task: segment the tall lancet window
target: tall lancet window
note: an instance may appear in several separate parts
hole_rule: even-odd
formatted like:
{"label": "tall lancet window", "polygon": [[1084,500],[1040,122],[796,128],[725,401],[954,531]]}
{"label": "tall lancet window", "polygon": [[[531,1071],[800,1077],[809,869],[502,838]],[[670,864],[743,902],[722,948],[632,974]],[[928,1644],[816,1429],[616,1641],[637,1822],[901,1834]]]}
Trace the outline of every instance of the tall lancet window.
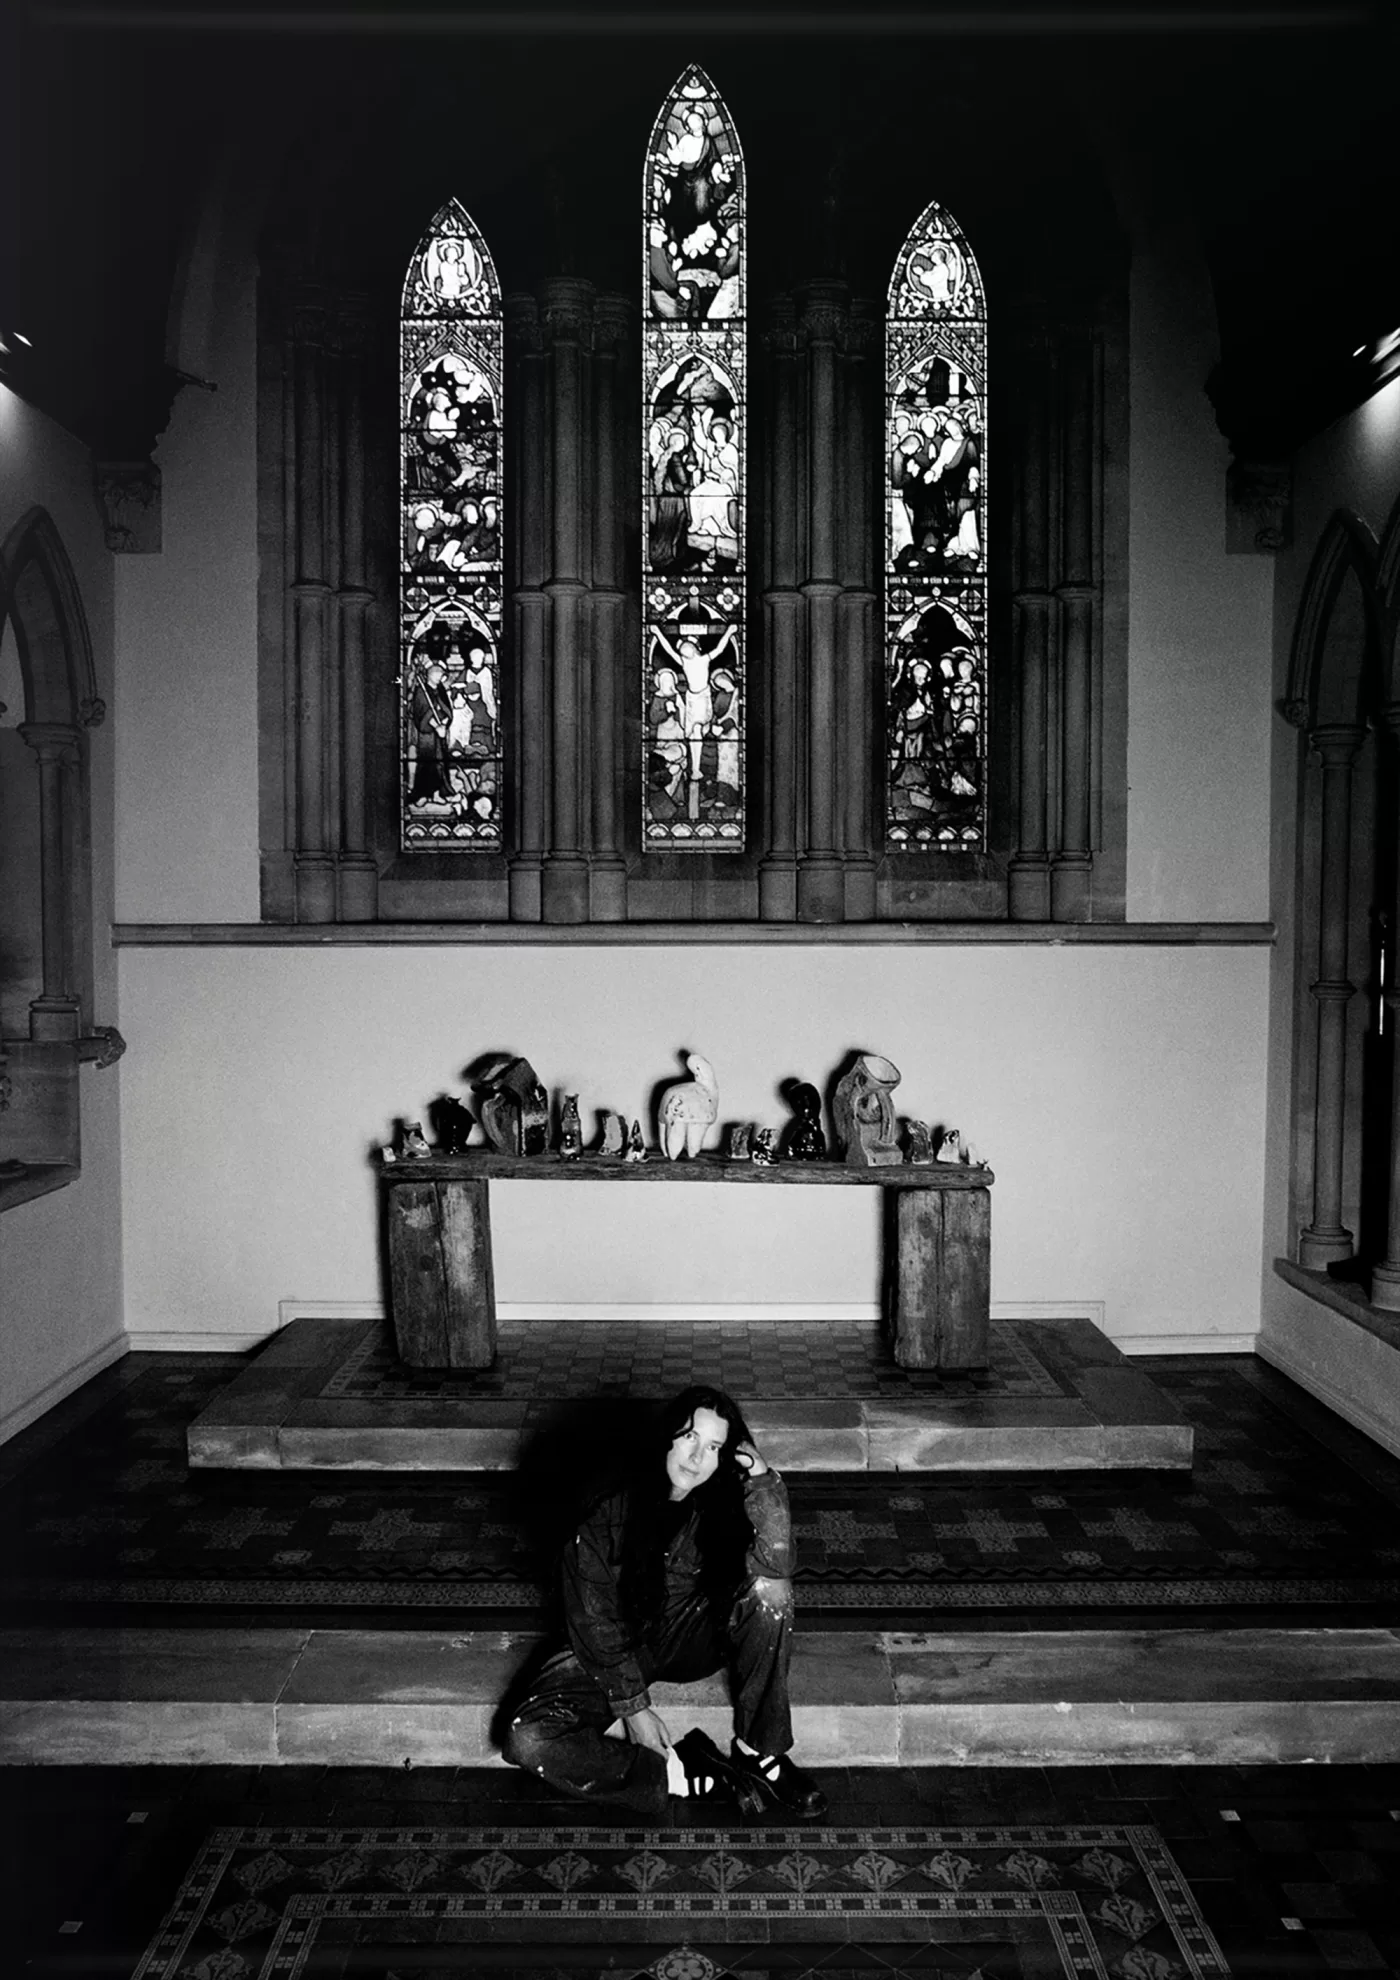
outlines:
{"label": "tall lancet window", "polygon": [[500,645],[502,621],[502,322],[499,284],[490,254],[478,229],[458,202],[449,199],[433,220],[411,258],[403,294],[401,328],[401,488],[402,510],[400,671],[402,844],[406,850],[500,850],[502,843],[502,745],[500,721]]}
{"label": "tall lancet window", "polygon": [[986,312],[982,280],[967,242],[946,211],[933,202],[911,230],[898,257],[888,296],[886,378],[886,720],[885,837],[891,851],[981,851],[986,844]]}
{"label": "tall lancet window", "polygon": [[745,738],[747,701],[743,619],[746,562],[744,492],[747,420],[744,259],[745,192],[741,149],[730,115],[704,72],[692,65],[681,77],[660,111],[647,152],[644,189],[644,337],[643,836],[646,850],[742,851],[745,833]]}

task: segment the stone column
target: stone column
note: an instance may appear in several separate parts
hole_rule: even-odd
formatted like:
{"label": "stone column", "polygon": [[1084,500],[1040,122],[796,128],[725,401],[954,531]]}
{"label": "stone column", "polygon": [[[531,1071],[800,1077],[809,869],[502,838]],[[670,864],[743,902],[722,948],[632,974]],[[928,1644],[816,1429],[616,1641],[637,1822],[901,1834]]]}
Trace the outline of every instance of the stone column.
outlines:
{"label": "stone column", "polygon": [[1055,921],[1086,922],[1092,917],[1091,805],[1092,727],[1091,688],[1097,595],[1097,448],[1095,444],[1097,384],[1096,346],[1091,336],[1068,341],[1062,356],[1064,395],[1061,464],[1062,496],[1062,580],[1057,586],[1061,664],[1060,729],[1060,832],[1051,865],[1051,915]]}
{"label": "stone column", "polygon": [[1043,338],[1035,338],[1024,349],[1025,422],[1020,475],[1020,552],[1017,588],[1013,596],[1017,675],[1020,689],[1018,846],[1008,866],[1008,918],[1018,921],[1041,921],[1050,919],[1050,882],[1047,843],[1047,702],[1053,596],[1050,590],[1050,493],[1048,404],[1051,386],[1049,354]]}
{"label": "stone column", "polygon": [[544,379],[544,346],[538,308],[533,297],[517,295],[505,299],[507,348],[514,360],[514,402],[518,409],[520,441],[511,487],[510,553],[515,563],[513,630],[514,679],[507,701],[515,717],[514,851],[509,860],[508,893],[510,920],[534,922],[541,920],[541,878],[546,841],[551,751],[545,671],[549,602],[544,586],[548,573],[546,539],[547,444]]}
{"label": "stone column", "polygon": [[853,301],[846,327],[842,435],[838,490],[840,524],[838,573],[845,587],[838,603],[838,701],[841,738],[839,752],[844,860],[845,918],[856,922],[876,919],[876,827],[873,765],[876,759],[875,682],[882,677],[882,642],[879,636],[873,573],[876,545],[883,542],[882,519],[872,513],[872,462],[881,459],[882,403],[875,399],[869,352],[880,349],[881,316],[873,302]]}
{"label": "stone column", "polygon": [[1326,724],[1313,729],[1308,740],[1321,759],[1323,776],[1321,842],[1319,973],[1310,990],[1318,1006],[1312,1221],[1300,1234],[1299,1263],[1316,1269],[1352,1257],[1354,1235],[1340,1223],[1345,1137],[1345,1076],[1347,1005],[1356,987],[1347,978],[1349,923],[1350,836],[1352,768],[1366,731],[1357,724]]}
{"label": "stone column", "polygon": [[623,669],[626,597],[622,581],[622,513],[618,498],[618,465],[624,459],[628,426],[618,385],[619,361],[631,320],[631,308],[624,298],[603,295],[595,302],[593,326],[593,498],[591,631],[591,651],[587,673],[587,699],[591,713],[589,744],[592,766],[592,859],[590,875],[590,919],[597,921],[624,921],[627,917],[626,869],[621,850],[620,792],[624,789],[618,702]]}
{"label": "stone column", "polygon": [[798,919],[807,922],[836,922],[844,917],[844,871],[837,843],[837,778],[836,603],[843,589],[836,579],[837,464],[839,443],[836,350],[847,302],[844,284],[814,281],[800,291],[799,322],[807,350],[807,404],[806,408],[808,549],[807,574],[801,586],[807,617],[806,832],[798,872]]}
{"label": "stone column", "polygon": [[[1400,1047],[1397,1043],[1396,1025],[1400,1023],[1400,984],[1396,980],[1397,958],[1394,945],[1400,934],[1400,886],[1392,907],[1391,944],[1383,996],[1391,1031],[1392,1079],[1390,1126],[1391,1137],[1386,1256],[1373,1270],[1370,1296],[1372,1305],[1384,1311],[1400,1313]],[[1400,747],[1400,701],[1389,703],[1384,712],[1386,724]],[[1377,776],[1378,793],[1384,790],[1386,780]]]}
{"label": "stone column", "polygon": [[545,320],[551,361],[552,523],[551,575],[546,585],[550,606],[550,697],[553,737],[549,847],[542,876],[541,917],[545,922],[574,923],[587,920],[589,901],[587,791],[590,750],[585,745],[581,688],[581,649],[587,598],[584,561],[588,538],[584,518],[584,439],[588,415],[583,356],[591,340],[592,285],[572,277],[558,277],[546,285]]}
{"label": "stone column", "polygon": [[73,810],[73,788],[79,765],[80,736],[77,728],[69,723],[39,722],[21,724],[17,733],[37,758],[40,798],[40,838],[42,981],[40,996],[30,1002],[30,1038],[38,1044],[76,1040],[81,1030],[80,1000],[74,989],[70,926],[74,847],[70,838]]}
{"label": "stone column", "polygon": [[376,920],[378,871],[369,850],[366,793],[365,687],[369,612],[375,597],[368,584],[364,526],[366,500],[364,414],[369,327],[367,302],[358,298],[346,304],[341,321],[341,416],[339,442],[341,503],[338,608],[339,613],[341,762],[338,916],[347,922]]}
{"label": "stone column", "polygon": [[803,602],[798,588],[798,469],[795,401],[797,343],[794,308],[786,297],[774,300],[764,341],[768,355],[770,424],[765,495],[767,560],[764,608],[767,651],[767,742],[765,762],[765,854],[759,867],[759,913],[762,920],[786,922],[795,919],[797,908],[797,823],[798,653]]}
{"label": "stone column", "polygon": [[330,841],[326,680],[331,594],[327,568],[326,516],[327,482],[325,396],[326,311],[324,294],[307,286],[294,295],[291,313],[295,490],[292,569],[296,766],[294,871],[297,921],[313,923],[334,921],[336,909],[336,868]]}

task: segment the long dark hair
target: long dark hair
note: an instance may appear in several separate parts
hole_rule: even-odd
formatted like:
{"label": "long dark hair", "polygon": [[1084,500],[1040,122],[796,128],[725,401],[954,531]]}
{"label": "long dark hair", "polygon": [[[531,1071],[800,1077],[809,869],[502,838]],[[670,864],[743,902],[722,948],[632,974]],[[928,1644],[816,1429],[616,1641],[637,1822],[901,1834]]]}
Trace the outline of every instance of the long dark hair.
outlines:
{"label": "long dark hair", "polygon": [[660,1614],[665,1592],[663,1537],[671,1502],[666,1460],[672,1442],[690,1426],[698,1410],[709,1409],[726,1423],[729,1429],[713,1476],[688,1496],[699,1515],[698,1540],[703,1588],[715,1600],[730,1599],[742,1578],[745,1555],[754,1531],[743,1506],[745,1472],[735,1458],[736,1447],[753,1439],[738,1404],[726,1392],[707,1385],[691,1385],[660,1407],[649,1425],[627,1481],[619,1591],[624,1615],[632,1628],[642,1633]]}

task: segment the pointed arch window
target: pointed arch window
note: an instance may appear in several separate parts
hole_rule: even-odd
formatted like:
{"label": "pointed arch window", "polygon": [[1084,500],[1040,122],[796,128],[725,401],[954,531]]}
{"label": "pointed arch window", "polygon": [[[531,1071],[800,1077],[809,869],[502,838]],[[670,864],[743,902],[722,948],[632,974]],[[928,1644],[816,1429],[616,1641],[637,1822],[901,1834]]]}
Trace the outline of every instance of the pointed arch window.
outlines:
{"label": "pointed arch window", "polygon": [[649,851],[743,852],[745,837],[745,744],[747,693],[744,621],[746,558],[745,471],[748,414],[744,261],[745,191],[742,153],[733,121],[706,73],[692,64],[677,81],[656,120],[646,158],[644,183],[643,546],[643,845]]}
{"label": "pointed arch window", "polygon": [[405,851],[499,851],[502,846],[501,632],[503,619],[502,494],[502,306],[497,273],[483,237],[455,198],[440,208],[409,262],[401,309],[401,564],[400,673],[401,843]]}
{"label": "pointed arch window", "polygon": [[883,830],[889,851],[983,852],[987,844],[986,310],[982,278],[967,241],[948,213],[935,201],[924,210],[901,248],[888,293],[886,344],[885,639],[886,759]]}

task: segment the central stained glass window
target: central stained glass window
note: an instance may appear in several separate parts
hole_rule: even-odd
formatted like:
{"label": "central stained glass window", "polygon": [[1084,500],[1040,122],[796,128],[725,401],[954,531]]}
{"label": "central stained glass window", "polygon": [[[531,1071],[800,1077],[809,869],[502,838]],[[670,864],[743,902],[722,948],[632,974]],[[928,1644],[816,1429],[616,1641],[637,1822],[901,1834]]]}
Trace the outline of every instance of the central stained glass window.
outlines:
{"label": "central stained glass window", "polygon": [[459,202],[449,199],[433,220],[411,258],[402,300],[400,393],[402,526],[400,667],[401,753],[401,842],[405,850],[497,851],[502,847],[502,743],[500,725],[500,653],[503,597],[501,440],[502,312],[497,274],[482,236]]}
{"label": "central stained glass window", "polygon": [[888,298],[886,374],[886,723],[885,838],[890,851],[983,851],[986,843],[986,502],[986,312],[982,280],[965,238],[945,210],[932,202],[911,230],[897,260]]}
{"label": "central stained glass window", "polygon": [[747,696],[744,635],[746,392],[744,249],[745,197],[742,153],[730,115],[704,72],[693,65],[680,77],[659,114],[648,149],[644,185],[643,843],[646,850],[742,852],[745,834],[745,739]]}

